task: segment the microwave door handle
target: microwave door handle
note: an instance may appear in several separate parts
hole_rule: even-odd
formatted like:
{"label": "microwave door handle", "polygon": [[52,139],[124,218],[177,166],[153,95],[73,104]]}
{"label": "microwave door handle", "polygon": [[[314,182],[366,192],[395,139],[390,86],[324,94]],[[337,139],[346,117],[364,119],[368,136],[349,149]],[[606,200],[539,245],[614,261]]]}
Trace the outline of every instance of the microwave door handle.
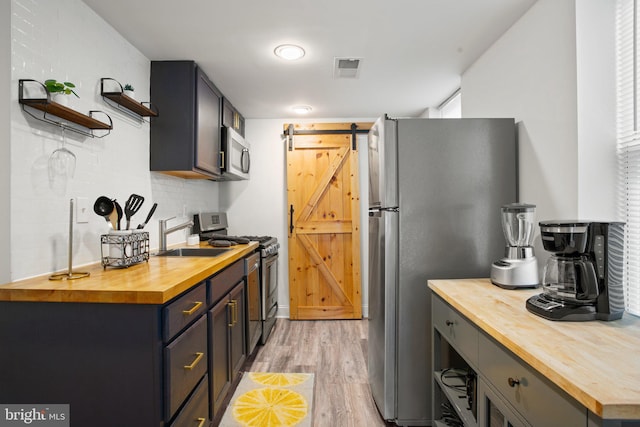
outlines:
{"label": "microwave door handle", "polygon": [[[249,173],[250,167],[250,157],[249,150],[245,147],[242,151],[241,158],[242,172],[245,173]],[[245,154],[246,156],[246,169],[245,166]]]}

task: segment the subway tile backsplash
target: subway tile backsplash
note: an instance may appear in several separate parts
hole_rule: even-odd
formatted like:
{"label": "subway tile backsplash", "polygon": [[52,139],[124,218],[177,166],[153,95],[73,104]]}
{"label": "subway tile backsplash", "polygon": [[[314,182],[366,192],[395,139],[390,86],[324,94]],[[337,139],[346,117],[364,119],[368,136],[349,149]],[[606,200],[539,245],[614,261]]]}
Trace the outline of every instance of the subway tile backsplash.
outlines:
{"label": "subway tile backsplash", "polygon": [[[131,83],[136,89],[136,99],[149,100],[150,58],[146,57],[80,0],[11,0],[11,79],[11,281],[66,269],[68,260],[69,200],[86,196],[92,209],[94,200],[101,195],[116,198],[123,206],[130,193],[141,194],[146,199],[139,213],[131,219],[133,227],[142,222],[154,202],[158,203],[158,209],[146,229],[150,233],[152,250],[158,246],[158,218],[189,216],[201,211],[218,209],[218,184],[210,181],[188,180],[149,172],[149,124],[133,119],[105,103],[100,94],[100,77],[112,77],[122,84]],[[89,110],[103,110],[113,120],[113,131],[103,138],[88,138],[36,120],[24,113],[18,102],[18,79],[33,79],[42,82],[49,78],[74,82],[80,99],[72,97],[70,107],[87,114]],[[88,223],[74,223],[74,267],[100,261],[99,235],[107,232],[107,221],[91,212]],[[68,167],[64,173],[52,167],[51,154],[63,146],[75,155],[75,168]],[[170,236],[169,244],[185,240],[185,234],[178,232]]]}

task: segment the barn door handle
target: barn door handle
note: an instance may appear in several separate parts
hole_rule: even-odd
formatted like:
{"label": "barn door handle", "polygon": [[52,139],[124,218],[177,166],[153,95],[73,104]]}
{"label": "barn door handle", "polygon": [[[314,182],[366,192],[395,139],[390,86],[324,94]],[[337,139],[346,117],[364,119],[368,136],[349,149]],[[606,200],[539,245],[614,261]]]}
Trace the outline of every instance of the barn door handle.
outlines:
{"label": "barn door handle", "polygon": [[290,234],[292,234],[294,230],[294,224],[293,222],[294,208],[292,204],[290,206]]}

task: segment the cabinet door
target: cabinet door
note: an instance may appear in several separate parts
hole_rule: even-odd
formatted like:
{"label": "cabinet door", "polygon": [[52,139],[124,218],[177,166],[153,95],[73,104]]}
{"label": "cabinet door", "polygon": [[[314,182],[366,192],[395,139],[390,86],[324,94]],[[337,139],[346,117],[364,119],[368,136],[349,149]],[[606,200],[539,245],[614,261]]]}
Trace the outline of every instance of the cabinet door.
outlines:
{"label": "cabinet door", "polygon": [[525,421],[521,420],[515,412],[509,408],[507,403],[498,396],[483,380],[479,378],[477,391],[478,407],[478,427],[528,427]]}
{"label": "cabinet door", "polygon": [[211,417],[213,418],[220,408],[229,390],[231,383],[231,377],[229,357],[229,339],[228,326],[231,322],[229,298],[225,297],[220,300],[208,313],[209,331],[209,346],[210,364],[209,368],[210,380],[210,395],[212,412]]}
{"label": "cabinet door", "polygon": [[196,132],[195,167],[219,176],[221,172],[220,158],[221,138],[220,115],[221,117],[221,96],[205,74],[198,67],[197,74],[197,83],[196,101],[197,105]]}
{"label": "cabinet door", "polygon": [[235,380],[246,358],[246,349],[245,318],[246,314],[245,309],[245,295],[244,282],[240,282],[229,294],[230,303],[230,307],[232,311],[232,316],[230,330],[230,347],[231,377],[232,381]]}

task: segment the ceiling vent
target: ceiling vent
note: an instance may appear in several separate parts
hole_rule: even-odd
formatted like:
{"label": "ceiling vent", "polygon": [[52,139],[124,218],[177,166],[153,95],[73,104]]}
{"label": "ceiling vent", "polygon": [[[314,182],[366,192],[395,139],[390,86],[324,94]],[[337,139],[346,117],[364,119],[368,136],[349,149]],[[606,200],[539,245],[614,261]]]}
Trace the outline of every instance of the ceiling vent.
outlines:
{"label": "ceiling vent", "polygon": [[362,60],[361,58],[340,58],[336,57],[334,60],[334,78],[358,78],[359,76]]}

